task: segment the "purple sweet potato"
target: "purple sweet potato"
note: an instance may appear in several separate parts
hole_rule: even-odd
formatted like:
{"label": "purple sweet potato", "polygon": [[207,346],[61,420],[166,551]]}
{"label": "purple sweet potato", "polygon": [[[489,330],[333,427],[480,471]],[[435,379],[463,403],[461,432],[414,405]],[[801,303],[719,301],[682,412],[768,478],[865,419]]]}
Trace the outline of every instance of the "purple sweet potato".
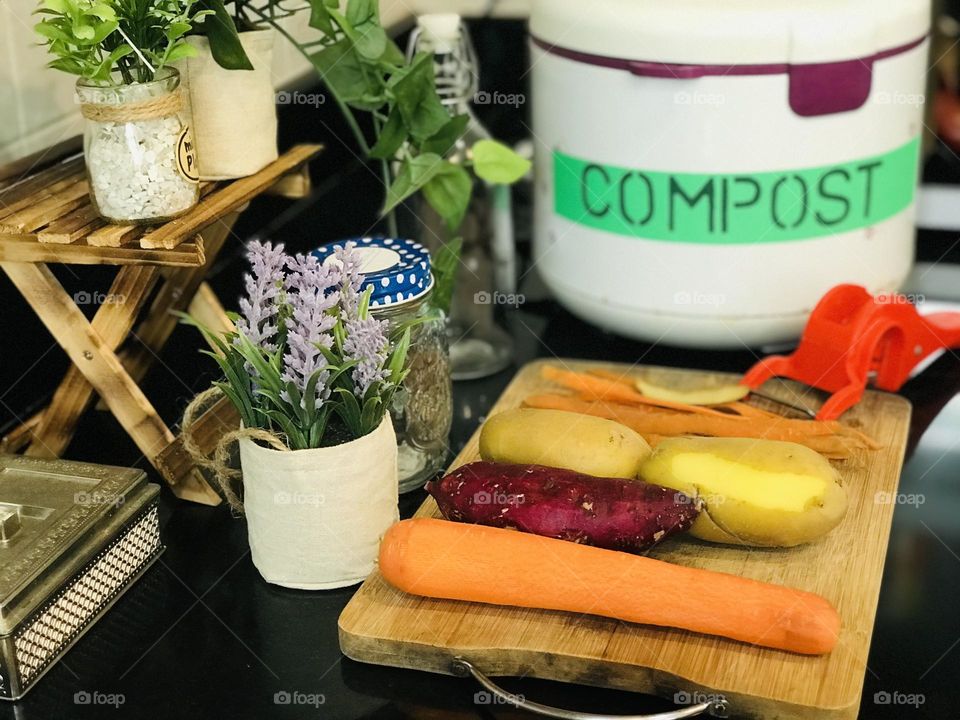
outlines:
{"label": "purple sweet potato", "polygon": [[533,465],[474,462],[458,468],[441,479],[428,482],[425,488],[435,499],[443,515],[449,520],[506,528],[608,549],[638,552],[653,546],[669,535],[689,529],[699,512],[696,502],[678,491],[643,482],[590,476],[568,470]]}

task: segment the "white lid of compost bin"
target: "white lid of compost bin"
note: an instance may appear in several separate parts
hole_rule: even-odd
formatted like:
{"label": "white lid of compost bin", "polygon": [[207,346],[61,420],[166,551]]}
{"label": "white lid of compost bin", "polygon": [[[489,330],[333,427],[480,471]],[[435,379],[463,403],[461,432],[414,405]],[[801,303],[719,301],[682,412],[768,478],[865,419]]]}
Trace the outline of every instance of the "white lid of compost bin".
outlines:
{"label": "white lid of compost bin", "polygon": [[534,38],[550,46],[611,58],[675,64],[735,64],[820,63],[866,57],[916,41],[928,32],[930,21],[930,0],[592,0],[588,3],[572,0],[532,0],[530,30]]}

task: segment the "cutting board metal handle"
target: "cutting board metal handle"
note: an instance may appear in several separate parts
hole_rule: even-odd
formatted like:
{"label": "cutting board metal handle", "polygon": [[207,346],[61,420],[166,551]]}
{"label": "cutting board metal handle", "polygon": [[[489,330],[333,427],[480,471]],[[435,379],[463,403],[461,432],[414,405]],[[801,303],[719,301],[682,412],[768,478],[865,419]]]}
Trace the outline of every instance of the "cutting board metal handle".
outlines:
{"label": "cutting board metal handle", "polygon": [[495,684],[482,672],[467,660],[461,657],[455,657],[452,663],[452,670],[455,675],[463,677],[471,676],[486,690],[505,704],[540,715],[565,720],[678,720],[707,714],[713,717],[724,718],[728,717],[728,705],[724,699],[719,698],[686,707],[682,709],[663,713],[640,715],[612,715],[578,712],[545,705],[530,701],[519,695],[512,694]]}

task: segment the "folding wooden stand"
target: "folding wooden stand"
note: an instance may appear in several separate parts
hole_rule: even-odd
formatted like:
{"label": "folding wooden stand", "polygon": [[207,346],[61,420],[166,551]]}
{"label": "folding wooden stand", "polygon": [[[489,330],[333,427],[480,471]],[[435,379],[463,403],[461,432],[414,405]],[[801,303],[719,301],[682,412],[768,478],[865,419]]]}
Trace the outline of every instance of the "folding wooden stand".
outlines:
{"label": "folding wooden stand", "polygon": [[[202,184],[200,204],[183,216],[159,226],[111,225],[101,220],[89,202],[88,187],[77,138],[0,169],[0,266],[73,362],[47,407],[0,440],[0,452],[18,452],[37,457],[58,457],[66,450],[81,416],[97,394],[179,498],[214,505],[221,501],[200,472],[184,457],[177,440],[138,385],[168,340],[179,320],[171,311],[188,309],[216,329],[233,327],[216,296],[203,279],[230,234],[238,214],[254,196],[269,191],[289,197],[302,197],[310,191],[306,163],[322,149],[318,145],[297,145],[256,175],[233,181]],[[78,306],[93,299],[85,292],[71,297],[48,267],[48,263],[114,265],[119,269],[91,322]],[[158,459],[171,446],[177,449],[175,467]],[[218,405],[225,426],[235,425],[235,414]],[[208,412],[204,427],[212,427]]]}

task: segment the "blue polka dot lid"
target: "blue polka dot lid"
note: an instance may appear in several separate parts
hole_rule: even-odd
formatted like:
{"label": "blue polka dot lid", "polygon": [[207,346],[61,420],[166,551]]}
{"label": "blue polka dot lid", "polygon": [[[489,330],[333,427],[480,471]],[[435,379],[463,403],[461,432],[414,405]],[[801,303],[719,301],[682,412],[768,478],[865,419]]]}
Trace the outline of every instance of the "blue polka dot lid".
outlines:
{"label": "blue polka dot lid", "polygon": [[[355,249],[361,260],[361,270],[364,275],[363,291],[372,286],[370,308],[393,306],[421,298],[431,290],[433,285],[429,252],[423,245],[413,240],[377,236],[350,239],[357,244]],[[333,248],[346,244],[346,240],[327,244],[312,252],[322,263],[336,262]]]}

